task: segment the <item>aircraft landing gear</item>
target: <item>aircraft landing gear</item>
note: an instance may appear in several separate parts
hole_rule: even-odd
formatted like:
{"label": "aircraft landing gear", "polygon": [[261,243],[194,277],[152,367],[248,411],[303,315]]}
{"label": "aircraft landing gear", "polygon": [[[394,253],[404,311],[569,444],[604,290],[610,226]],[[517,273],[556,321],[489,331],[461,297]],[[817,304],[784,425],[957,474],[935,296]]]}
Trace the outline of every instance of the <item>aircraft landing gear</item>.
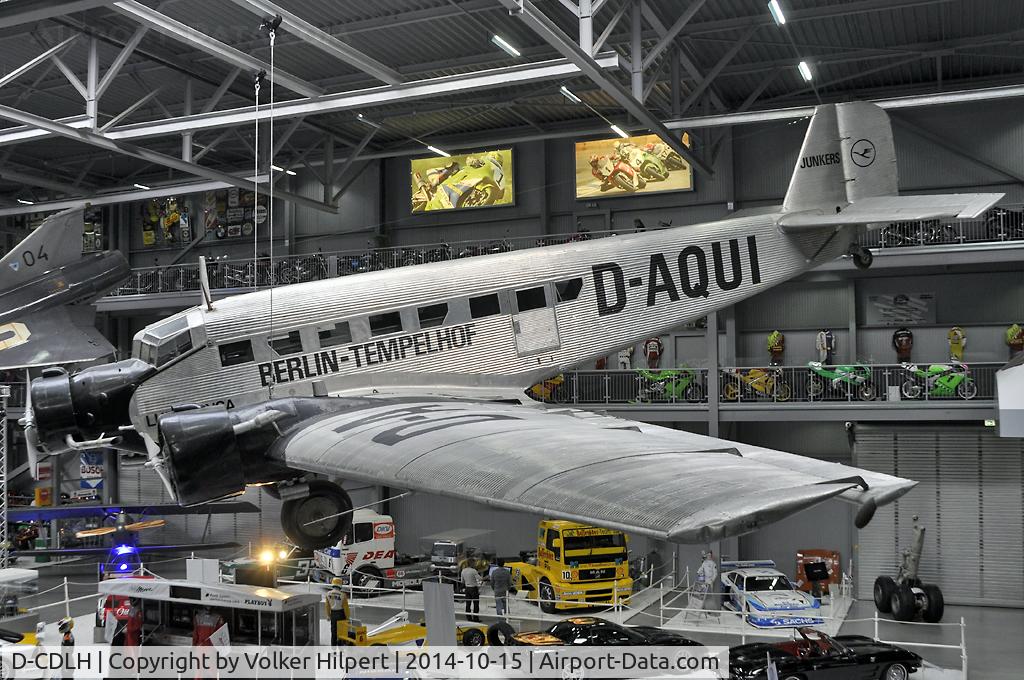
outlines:
{"label": "aircraft landing gear", "polygon": [[868,269],[873,262],[873,254],[867,247],[854,244],[850,246],[849,255],[851,256],[856,267],[860,269]]}
{"label": "aircraft landing gear", "polygon": [[340,486],[332,482],[317,479],[304,484],[278,487],[284,501],[281,511],[281,523],[285,534],[292,543],[303,549],[317,549],[336,545],[351,526],[353,505],[350,497]]}

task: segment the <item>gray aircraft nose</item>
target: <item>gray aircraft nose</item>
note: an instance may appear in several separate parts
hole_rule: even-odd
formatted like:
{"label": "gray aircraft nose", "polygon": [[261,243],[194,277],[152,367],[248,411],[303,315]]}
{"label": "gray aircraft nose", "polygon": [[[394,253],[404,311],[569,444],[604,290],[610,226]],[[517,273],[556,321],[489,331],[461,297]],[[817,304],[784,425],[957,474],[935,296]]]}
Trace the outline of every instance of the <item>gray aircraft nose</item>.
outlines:
{"label": "gray aircraft nose", "polygon": [[138,359],[129,359],[110,364],[88,368],[72,375],[61,369],[55,368],[44,371],[43,376],[32,381],[31,398],[36,427],[40,440],[50,446],[61,449],[65,435],[70,434],[77,439],[93,439],[105,433],[114,433],[120,426],[130,424],[128,408],[131,397],[139,385],[156,372],[154,367]]}

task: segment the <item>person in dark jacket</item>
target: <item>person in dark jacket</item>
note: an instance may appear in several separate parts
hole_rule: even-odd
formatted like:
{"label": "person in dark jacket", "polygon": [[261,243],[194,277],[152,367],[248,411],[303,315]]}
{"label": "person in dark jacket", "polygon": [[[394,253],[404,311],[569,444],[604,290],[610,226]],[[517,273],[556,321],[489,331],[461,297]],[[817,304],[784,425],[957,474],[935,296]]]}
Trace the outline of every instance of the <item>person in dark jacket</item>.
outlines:
{"label": "person in dark jacket", "polygon": [[492,588],[494,592],[496,612],[499,617],[505,617],[508,613],[508,595],[511,588],[511,573],[504,565],[504,560],[499,558],[496,568],[492,570],[490,577]]}

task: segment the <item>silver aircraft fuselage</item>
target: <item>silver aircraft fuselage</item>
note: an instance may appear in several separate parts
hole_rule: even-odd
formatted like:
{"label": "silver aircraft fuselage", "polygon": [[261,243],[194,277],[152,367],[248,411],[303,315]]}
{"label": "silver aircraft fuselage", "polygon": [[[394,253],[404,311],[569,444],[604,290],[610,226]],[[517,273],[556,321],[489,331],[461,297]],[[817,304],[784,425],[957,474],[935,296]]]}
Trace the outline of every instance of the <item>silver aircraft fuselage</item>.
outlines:
{"label": "silver aircraft fuselage", "polygon": [[[286,396],[311,396],[315,392],[338,395],[410,391],[484,397],[519,397],[531,384],[747,298],[846,252],[854,231],[827,229],[787,235],[776,227],[777,214],[763,214],[696,225],[438,263],[432,263],[257,291],[214,302],[212,311],[198,306],[146,328],[136,336],[133,356],[157,365],[158,371],[139,386],[131,401],[130,416],[137,429],[154,437],[158,415],[183,404],[232,406]],[[177,343],[181,351],[165,362],[154,362],[160,340]],[[167,341],[176,327],[177,340]]]}

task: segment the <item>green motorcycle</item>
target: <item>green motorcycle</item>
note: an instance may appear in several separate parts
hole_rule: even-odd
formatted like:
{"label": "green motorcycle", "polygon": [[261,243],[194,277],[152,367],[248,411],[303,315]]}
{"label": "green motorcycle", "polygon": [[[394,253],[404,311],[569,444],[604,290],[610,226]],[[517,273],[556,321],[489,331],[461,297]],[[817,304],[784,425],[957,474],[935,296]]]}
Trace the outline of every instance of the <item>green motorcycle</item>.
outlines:
{"label": "green motorcycle", "polygon": [[951,397],[956,396],[966,400],[974,399],[978,392],[977,384],[971,376],[967,365],[958,362],[950,364],[933,364],[923,369],[914,364],[902,364],[908,376],[901,386],[901,393],[904,398],[916,399],[924,395],[931,397]]}
{"label": "green motorcycle", "polygon": [[845,365],[827,366],[819,362],[813,361],[806,364],[810,373],[807,385],[807,392],[809,399],[813,400],[825,397],[827,393],[837,396],[844,395],[848,393],[856,393],[861,400],[870,401],[876,397],[876,389],[872,382],[872,373],[868,367],[861,365]]}
{"label": "green motorcycle", "polygon": [[497,152],[489,152],[483,156],[467,158],[465,167],[453,167],[454,172],[445,176],[433,189],[428,182],[422,182],[414,195],[412,212],[419,212],[491,205],[496,203],[504,197],[506,186],[506,178],[501,157]]}
{"label": "green motorcycle", "polygon": [[679,402],[700,403],[704,398],[705,390],[696,371],[686,368],[670,370],[637,369],[639,387],[637,403],[666,402]]}
{"label": "green motorcycle", "polygon": [[644,178],[648,181],[665,181],[669,176],[669,169],[661,158],[631,143],[624,143],[619,146],[618,152],[620,156]]}

